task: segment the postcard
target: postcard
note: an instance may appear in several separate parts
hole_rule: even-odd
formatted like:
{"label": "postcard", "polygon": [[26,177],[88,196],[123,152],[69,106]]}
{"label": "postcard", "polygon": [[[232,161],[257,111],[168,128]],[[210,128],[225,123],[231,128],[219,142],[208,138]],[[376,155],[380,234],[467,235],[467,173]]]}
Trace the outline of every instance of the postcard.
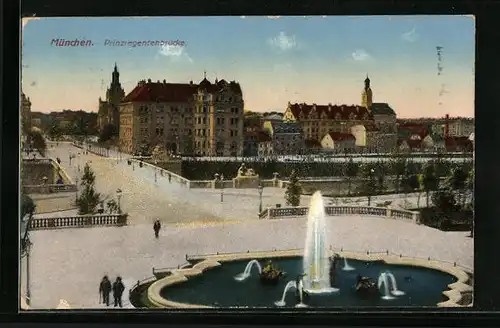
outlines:
{"label": "postcard", "polygon": [[315,308],[468,307],[473,305],[474,129],[474,84],[475,24],[472,16],[223,16],[219,17],[33,18],[22,20],[20,108],[21,171],[20,176],[20,306],[21,310],[64,309],[132,310],[136,309],[257,308],[276,309]]}

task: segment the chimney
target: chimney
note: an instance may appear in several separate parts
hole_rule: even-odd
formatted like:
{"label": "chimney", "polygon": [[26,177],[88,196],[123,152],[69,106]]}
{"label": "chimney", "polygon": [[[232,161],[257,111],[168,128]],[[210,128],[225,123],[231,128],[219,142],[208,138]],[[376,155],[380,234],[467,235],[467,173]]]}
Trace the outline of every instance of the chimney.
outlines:
{"label": "chimney", "polygon": [[449,114],[446,114],[445,117],[445,122],[444,133],[444,137],[447,138],[449,137]]}
{"label": "chimney", "polygon": [[151,79],[149,77],[147,81],[149,83],[151,83]]}

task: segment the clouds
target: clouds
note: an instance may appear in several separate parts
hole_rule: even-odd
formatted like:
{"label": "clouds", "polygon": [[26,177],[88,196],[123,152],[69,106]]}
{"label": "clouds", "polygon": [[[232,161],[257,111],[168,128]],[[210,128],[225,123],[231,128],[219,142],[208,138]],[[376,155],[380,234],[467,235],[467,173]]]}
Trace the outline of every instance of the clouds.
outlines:
{"label": "clouds", "polygon": [[414,26],[410,31],[403,33],[402,36],[403,40],[407,41],[408,42],[415,42],[419,39],[419,35],[416,31],[416,29]]}
{"label": "clouds", "polygon": [[362,49],[356,49],[352,54],[352,58],[356,61],[365,61],[371,59],[372,57],[366,50]]}
{"label": "clouds", "polygon": [[280,32],[276,37],[268,39],[268,44],[272,47],[276,49],[278,49],[282,51],[286,51],[291,50],[297,47],[297,44],[296,39],[294,35],[290,36],[289,36],[284,32]]}
{"label": "clouds", "polygon": [[165,45],[160,47],[160,49],[159,54],[166,57],[173,61],[178,61],[185,60],[191,63],[194,61],[192,59],[185,50],[185,46],[171,45]]}

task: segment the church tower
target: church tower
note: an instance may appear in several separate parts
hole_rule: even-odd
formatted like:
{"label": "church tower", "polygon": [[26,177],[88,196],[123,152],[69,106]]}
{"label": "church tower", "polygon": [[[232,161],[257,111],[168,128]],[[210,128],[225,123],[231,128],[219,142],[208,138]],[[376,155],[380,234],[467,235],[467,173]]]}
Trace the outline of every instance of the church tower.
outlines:
{"label": "church tower", "polygon": [[370,85],[370,80],[368,76],[368,74],[366,78],[364,81],[364,88],[362,94],[361,106],[365,107],[368,109],[370,109],[372,105],[373,101],[373,97],[372,92]]}

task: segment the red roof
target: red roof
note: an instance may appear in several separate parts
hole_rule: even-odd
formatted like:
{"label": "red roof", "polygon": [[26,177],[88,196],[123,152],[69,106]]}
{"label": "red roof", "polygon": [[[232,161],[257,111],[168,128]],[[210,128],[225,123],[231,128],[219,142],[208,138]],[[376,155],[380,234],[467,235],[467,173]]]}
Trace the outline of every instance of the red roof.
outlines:
{"label": "red roof", "polygon": [[409,132],[409,134],[414,135],[418,135],[422,139],[426,137],[430,133],[427,127],[421,124],[417,123],[403,123],[405,124],[401,124],[398,128],[399,130],[403,130]]}
{"label": "red roof", "polygon": [[321,144],[318,140],[314,139],[306,139],[305,141],[304,139],[305,145],[306,147],[311,148],[322,148]]}
{"label": "red roof", "polygon": [[373,117],[369,111],[365,107],[361,106],[353,105],[318,105],[314,104],[310,105],[304,103],[300,104],[294,103],[296,104],[290,104],[289,107],[291,111],[297,120],[312,118],[310,115],[316,112],[318,118],[325,117],[330,120],[335,120],[338,114],[340,120],[349,120],[352,115],[354,120],[363,120],[363,116],[365,116],[369,119],[373,119]]}
{"label": "red roof", "polygon": [[140,81],[136,87],[124,98],[122,102],[188,102],[194,100],[193,95],[199,90],[205,90],[209,93],[215,93],[220,91],[224,88],[230,88],[235,92],[241,94],[241,89],[239,84],[233,81],[228,83],[224,80],[217,81],[216,83],[212,83],[205,78],[201,81],[199,85],[192,83],[173,83],[144,81]]}
{"label": "red roof", "polygon": [[351,140],[355,140],[355,138],[352,134],[336,132],[330,132],[329,135],[333,141],[342,141]]}

